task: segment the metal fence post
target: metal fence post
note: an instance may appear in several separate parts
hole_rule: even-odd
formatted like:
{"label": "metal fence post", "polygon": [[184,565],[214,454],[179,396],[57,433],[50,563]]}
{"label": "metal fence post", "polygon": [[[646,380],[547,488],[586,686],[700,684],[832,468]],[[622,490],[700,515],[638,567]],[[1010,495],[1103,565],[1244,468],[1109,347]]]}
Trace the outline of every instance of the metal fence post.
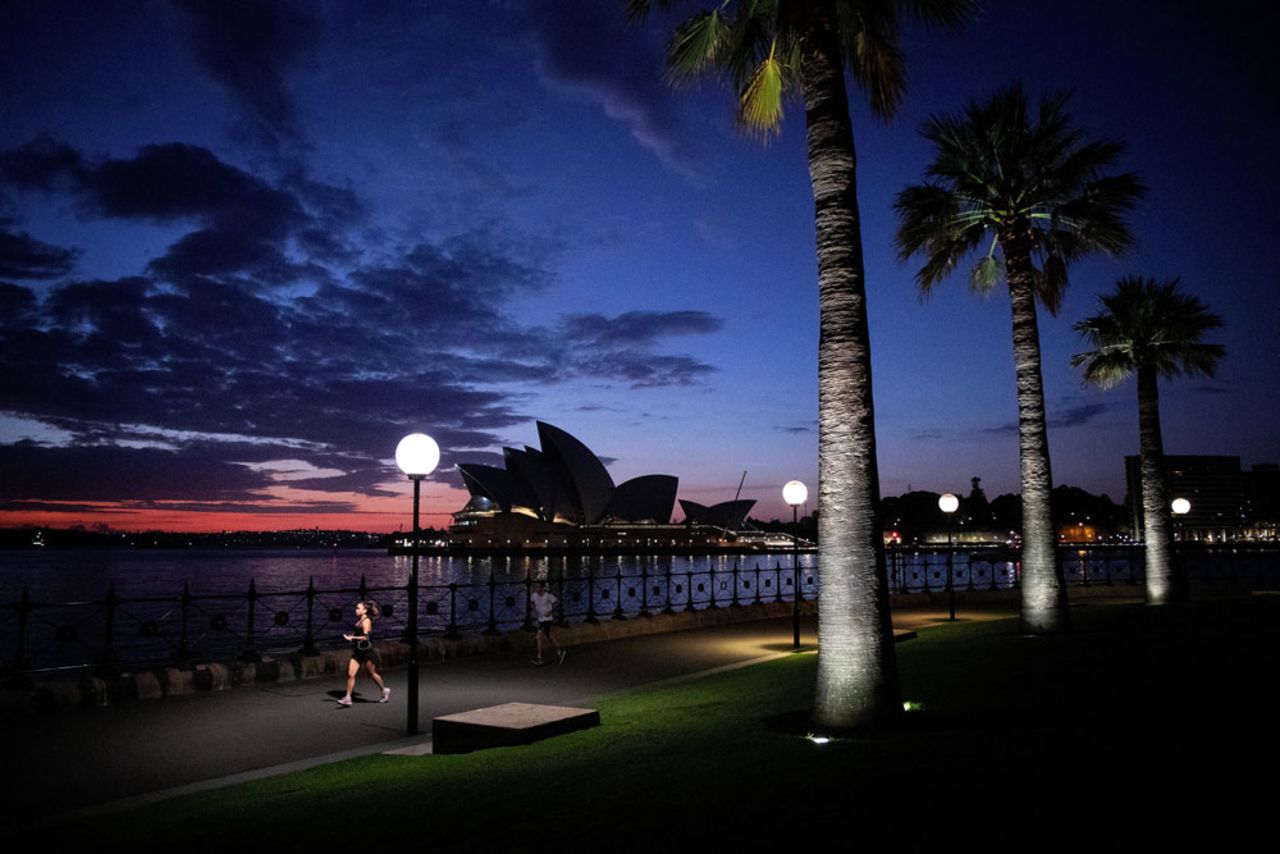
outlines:
{"label": "metal fence post", "polygon": [[457,621],[457,604],[456,600],[457,596],[458,584],[455,582],[449,584],[448,588],[450,592],[450,621],[446,628],[444,635],[445,639],[456,640],[461,639],[461,635]]}
{"label": "metal fence post", "polygon": [[667,614],[674,614],[675,610],[672,604],[672,577],[673,559],[666,564],[665,576],[666,586],[665,606],[662,613]]}
{"label": "metal fence post", "polygon": [[319,653],[315,645],[313,620],[314,606],[317,593],[314,583],[314,576],[309,576],[308,587],[306,592],[307,606],[307,612],[304,639],[301,654],[305,656],[314,656]]}
{"label": "metal fence post", "polygon": [[739,559],[735,558],[732,571],[733,579],[733,593],[731,599],[731,607],[738,608],[740,604],[739,597],[740,575]]}
{"label": "metal fence post", "polygon": [[500,632],[497,627],[495,609],[495,603],[496,583],[494,570],[491,564],[490,578],[488,582],[489,604],[489,618],[487,627],[482,634],[488,636],[498,636]]}
{"label": "metal fence post", "polygon": [[623,609],[622,578],[623,580],[622,569],[620,564],[617,569],[616,580],[616,604],[614,612],[612,616],[612,620],[626,620],[627,618]]}
{"label": "metal fence post", "polygon": [[255,621],[256,615],[256,602],[259,597],[256,588],[256,580],[251,578],[247,596],[248,600],[248,614],[246,634],[245,649],[239,658],[240,661],[250,663],[261,661],[261,655],[256,649]]}
{"label": "metal fence post", "polygon": [[651,615],[648,606],[648,565],[649,557],[641,557],[641,587],[642,597],[641,608],[638,614],[641,617],[650,617]]}
{"label": "metal fence post", "polygon": [[531,599],[533,582],[532,575],[532,565],[526,569],[526,577],[523,583],[525,590],[525,617],[521,627],[525,631],[535,631],[536,627],[533,621],[532,616]]}
{"label": "metal fence post", "polygon": [[[562,565],[558,580],[558,600],[559,610],[555,625],[563,628],[569,625],[566,615],[565,604],[565,566]],[[548,562],[548,573],[551,572],[550,562]]]}
{"label": "metal fence post", "polygon": [[588,609],[584,622],[591,624],[598,624],[598,619],[595,610],[595,563],[593,559],[588,556]]}

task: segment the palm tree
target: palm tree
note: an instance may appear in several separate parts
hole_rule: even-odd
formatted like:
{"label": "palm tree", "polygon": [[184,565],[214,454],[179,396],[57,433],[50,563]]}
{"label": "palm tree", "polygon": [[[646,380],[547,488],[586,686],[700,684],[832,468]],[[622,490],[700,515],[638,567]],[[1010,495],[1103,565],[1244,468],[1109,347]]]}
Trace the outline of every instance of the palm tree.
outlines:
{"label": "palm tree", "polygon": [[1073,356],[1072,365],[1083,368],[1084,381],[1102,388],[1112,388],[1136,372],[1139,415],[1143,519],[1146,560],[1146,602],[1152,606],[1187,599],[1186,578],[1173,559],[1170,511],[1164,468],[1157,378],[1172,378],[1182,374],[1212,376],[1225,352],[1221,345],[1202,343],[1204,333],[1222,326],[1222,318],[1210,312],[1198,298],[1179,292],[1177,279],[1165,282],[1130,276],[1118,280],[1115,292],[1099,298],[1105,312],[1078,322],[1074,327],[1094,349]]}
{"label": "palm tree", "polygon": [[[901,100],[906,82],[904,58],[898,39],[900,18],[910,14],[928,24],[957,28],[972,12],[973,0],[726,0],[713,10],[694,15],[674,30],[667,62],[674,82],[709,72],[722,73],[739,92],[738,118],[746,129],[766,137],[780,128],[787,93],[798,92],[805,108],[809,172],[814,196],[820,315],[819,370],[819,540],[822,589],[819,606],[819,658],[814,717],[822,726],[841,727],[886,720],[902,712],[893,646],[883,541],[875,519],[879,495],[865,283],[855,171],[856,156],[844,72],[865,89],[874,112],[887,119]],[[643,14],[651,5],[674,6],[663,0],[631,0],[632,12]]]}
{"label": "palm tree", "polygon": [[1124,149],[1117,141],[1088,141],[1064,110],[1069,95],[1060,92],[1043,98],[1033,119],[1020,85],[1001,90],[986,103],[971,102],[959,116],[931,117],[920,132],[934,144],[934,158],[926,173],[929,182],[901,190],[894,204],[900,221],[895,241],[902,261],[920,253],[926,262],[915,276],[923,298],[963,260],[980,247],[984,250],[971,272],[971,285],[978,293],[988,294],[1003,278],[1010,296],[1018,400],[1023,527],[1021,618],[1025,630],[1038,634],[1070,629],[1065,588],[1055,556],[1050,500],[1052,482],[1044,405],[1036,307],[1037,298],[1052,314],[1057,312],[1067,280],[1067,265],[1088,252],[1121,253],[1133,240],[1121,216],[1132,207],[1144,188],[1133,174],[1102,176]]}

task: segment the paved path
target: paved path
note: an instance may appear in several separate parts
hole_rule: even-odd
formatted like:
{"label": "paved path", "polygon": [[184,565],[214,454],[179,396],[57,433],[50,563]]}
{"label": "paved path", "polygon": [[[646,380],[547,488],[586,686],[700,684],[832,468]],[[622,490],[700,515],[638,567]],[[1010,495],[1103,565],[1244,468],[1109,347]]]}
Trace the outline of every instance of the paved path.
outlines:
{"label": "paved path", "polygon": [[[41,716],[21,716],[6,723],[2,737],[11,780],[22,782],[18,793],[4,804],[22,824],[34,818],[120,807],[375,752],[406,750],[424,752],[433,717],[507,702],[583,705],[610,693],[736,666],[791,652],[791,620],[773,619],[589,644],[571,648],[564,665],[532,666],[530,650],[426,663],[420,672],[420,735],[406,738],[406,673],[402,668],[384,674],[393,692],[389,704],[376,704],[376,689],[366,677],[358,679],[356,702],[350,709],[336,706],[345,681],[338,677],[266,685],[93,709],[69,709]],[[895,630],[910,631],[946,619],[945,611],[916,608],[894,611]],[[962,619],[1012,616],[1017,603],[1009,602],[960,611]],[[817,636],[813,617],[804,620],[802,642],[812,649]]]}

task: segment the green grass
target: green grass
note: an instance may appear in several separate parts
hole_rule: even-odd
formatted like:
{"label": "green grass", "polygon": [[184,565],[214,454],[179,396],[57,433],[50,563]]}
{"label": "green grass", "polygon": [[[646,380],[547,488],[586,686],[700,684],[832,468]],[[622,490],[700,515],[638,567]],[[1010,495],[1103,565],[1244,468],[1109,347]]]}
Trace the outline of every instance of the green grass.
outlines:
{"label": "green grass", "polygon": [[1159,609],[1126,606],[1079,608],[1073,635],[1048,638],[1022,638],[1011,620],[931,628],[897,649],[905,697],[926,705],[895,727],[818,746],[769,724],[808,705],[814,677],[814,655],[792,657],[673,687],[614,696],[599,704],[603,726],[522,748],[441,757],[367,757],[54,828],[51,835],[148,845],[179,841],[183,849],[240,851],[247,845],[355,847],[376,850],[509,850],[551,844],[578,850],[686,849],[714,840],[752,849],[820,843],[831,835],[875,849],[923,849],[962,839],[996,850],[1132,850],[1202,836],[1241,836],[1273,795],[1246,780],[1253,768],[1275,769],[1280,596]]}

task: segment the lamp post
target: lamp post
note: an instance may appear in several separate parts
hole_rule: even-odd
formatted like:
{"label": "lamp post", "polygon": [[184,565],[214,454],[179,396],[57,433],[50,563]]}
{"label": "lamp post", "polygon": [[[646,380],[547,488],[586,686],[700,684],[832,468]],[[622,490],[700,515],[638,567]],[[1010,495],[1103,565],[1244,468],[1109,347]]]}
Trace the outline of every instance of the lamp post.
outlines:
{"label": "lamp post", "polygon": [[793,593],[793,648],[798,649],[800,645],[800,613],[801,591],[798,563],[799,548],[798,525],[798,507],[807,500],[807,488],[804,483],[797,480],[791,480],[783,486],[783,500],[793,508],[793,574],[795,587]]}
{"label": "lamp post", "polygon": [[1177,497],[1171,503],[1170,508],[1173,514],[1175,531],[1178,535],[1178,540],[1172,544],[1173,560],[1174,564],[1173,581],[1177,586],[1174,591],[1175,598],[1185,600],[1189,586],[1189,580],[1187,576],[1187,568],[1184,564],[1182,556],[1185,533],[1182,520],[1191,510],[1191,502],[1183,497]]}
{"label": "lamp post", "polygon": [[409,665],[408,674],[406,735],[418,734],[419,678],[418,647],[418,585],[420,525],[419,526],[420,482],[435,469],[439,462],[440,452],[438,445],[431,437],[420,433],[414,433],[404,437],[399,443],[395,454],[397,465],[413,481],[413,539],[411,573],[409,584],[408,621]]}
{"label": "lamp post", "polygon": [[959,506],[959,500],[954,494],[946,493],[939,497],[938,506],[947,518],[948,547],[947,560],[947,583],[949,606],[949,621],[956,621],[956,608],[953,575],[953,557],[954,551],[953,547],[952,524],[953,515]]}

